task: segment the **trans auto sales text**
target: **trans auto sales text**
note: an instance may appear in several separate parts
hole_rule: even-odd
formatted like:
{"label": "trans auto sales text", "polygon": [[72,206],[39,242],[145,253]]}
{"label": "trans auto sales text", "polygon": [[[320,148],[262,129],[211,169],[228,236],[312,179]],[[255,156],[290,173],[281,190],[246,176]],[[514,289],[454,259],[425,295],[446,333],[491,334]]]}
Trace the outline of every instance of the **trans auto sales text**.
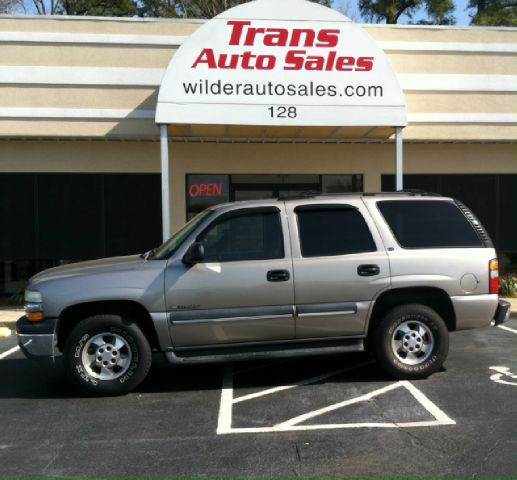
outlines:
{"label": "trans auto sales text", "polygon": [[[334,48],[338,45],[340,29],[286,28],[253,28],[250,21],[241,21],[233,20],[226,23],[231,29],[228,45],[232,46],[292,47],[282,58],[274,54],[253,53],[252,49],[239,53],[219,53],[210,48],[203,48],[192,65],[192,68],[224,69],[233,70],[239,69],[250,70],[273,70],[278,68],[286,70],[329,71],[351,71],[366,72],[371,71],[374,65],[374,57],[367,57],[341,56]],[[321,48],[321,55],[308,54],[306,48]]]}

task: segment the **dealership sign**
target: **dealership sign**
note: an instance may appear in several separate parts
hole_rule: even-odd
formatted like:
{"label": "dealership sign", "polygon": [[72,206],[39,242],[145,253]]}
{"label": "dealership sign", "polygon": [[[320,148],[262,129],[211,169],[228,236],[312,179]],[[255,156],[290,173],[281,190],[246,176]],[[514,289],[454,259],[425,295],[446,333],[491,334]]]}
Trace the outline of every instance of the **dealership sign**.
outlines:
{"label": "dealership sign", "polygon": [[186,40],[173,57],[160,87],[156,119],[157,123],[196,124],[261,125],[406,126],[406,118],[404,98],[397,78],[385,54],[367,32],[336,11],[305,0],[258,0],[231,9],[204,24]]}

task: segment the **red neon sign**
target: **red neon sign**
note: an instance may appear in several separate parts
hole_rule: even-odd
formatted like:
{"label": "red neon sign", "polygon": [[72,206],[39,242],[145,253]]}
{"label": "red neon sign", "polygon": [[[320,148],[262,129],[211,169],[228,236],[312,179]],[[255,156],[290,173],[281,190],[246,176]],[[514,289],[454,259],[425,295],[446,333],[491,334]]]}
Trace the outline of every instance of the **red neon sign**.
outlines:
{"label": "red neon sign", "polygon": [[223,196],[223,183],[195,183],[189,186],[189,196],[192,198],[200,197],[204,197]]}

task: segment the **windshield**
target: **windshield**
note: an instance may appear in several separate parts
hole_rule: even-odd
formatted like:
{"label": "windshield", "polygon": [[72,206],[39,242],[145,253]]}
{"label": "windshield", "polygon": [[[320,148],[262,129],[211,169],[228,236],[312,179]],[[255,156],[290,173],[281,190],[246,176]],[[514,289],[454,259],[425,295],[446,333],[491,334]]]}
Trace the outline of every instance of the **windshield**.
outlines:
{"label": "windshield", "polygon": [[150,256],[150,258],[163,260],[168,258],[176,252],[186,239],[207,217],[213,213],[213,210],[205,210],[194,217],[187,223],[167,241],[157,248]]}

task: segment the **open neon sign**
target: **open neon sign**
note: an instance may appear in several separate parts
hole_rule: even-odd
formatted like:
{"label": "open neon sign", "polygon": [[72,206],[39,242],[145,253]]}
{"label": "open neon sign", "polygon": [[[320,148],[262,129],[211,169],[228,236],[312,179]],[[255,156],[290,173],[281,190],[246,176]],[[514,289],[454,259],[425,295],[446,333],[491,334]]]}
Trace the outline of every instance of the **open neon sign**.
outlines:
{"label": "open neon sign", "polygon": [[223,183],[219,182],[220,183],[194,183],[190,185],[189,190],[189,197],[193,198],[204,197],[220,197],[224,195],[224,187]]}

